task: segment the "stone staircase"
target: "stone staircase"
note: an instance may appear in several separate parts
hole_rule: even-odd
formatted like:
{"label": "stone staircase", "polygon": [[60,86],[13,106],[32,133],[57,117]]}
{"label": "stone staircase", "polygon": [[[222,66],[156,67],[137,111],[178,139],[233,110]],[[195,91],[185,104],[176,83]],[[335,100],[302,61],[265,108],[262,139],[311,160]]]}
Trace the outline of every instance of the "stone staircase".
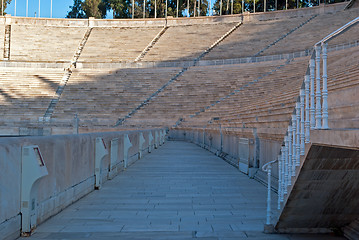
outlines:
{"label": "stone staircase", "polygon": [[209,47],[202,53],[196,58],[192,62],[191,66],[182,68],[178,74],[177,74],[173,77],[165,84],[155,92],[152,94],[139,105],[126,115],[125,117],[121,118],[116,122],[115,127],[120,126],[118,125],[123,125],[125,121],[133,115],[139,110],[145,106],[154,98],[161,92],[163,91],[172,83],[185,73],[189,68],[197,65],[198,61],[202,59],[205,56],[221,42],[225,39],[238,28],[242,25],[242,21],[238,23],[218,39]]}
{"label": "stone staircase", "polygon": [[149,44],[140,54],[134,61],[134,62],[138,62],[142,60],[145,56],[153,47],[160,38],[166,31],[168,28],[168,26],[166,26],[161,29],[161,30],[153,39]]}
{"label": "stone staircase", "polygon": [[291,34],[305,25],[318,16],[319,15],[314,15],[296,27],[290,30],[290,31],[283,35],[273,42],[265,47],[255,54],[252,56],[255,57],[260,56],[262,53],[271,47],[275,45],[282,40]]}
{"label": "stone staircase", "polygon": [[4,43],[4,50],[3,59],[6,60],[10,60],[10,50],[11,34],[11,25],[5,25]]}
{"label": "stone staircase", "polygon": [[39,121],[42,121],[49,122],[51,117],[58,102],[71,76],[74,67],[75,68],[76,68],[76,64],[85,46],[92,31],[92,28],[88,28],[84,36],[79,45],[77,50],[74,55],[71,61],[71,63],[69,67],[65,69],[65,71],[60,83],[55,93],[55,94],[51,100],[49,105],[46,111],[43,116],[39,118]]}

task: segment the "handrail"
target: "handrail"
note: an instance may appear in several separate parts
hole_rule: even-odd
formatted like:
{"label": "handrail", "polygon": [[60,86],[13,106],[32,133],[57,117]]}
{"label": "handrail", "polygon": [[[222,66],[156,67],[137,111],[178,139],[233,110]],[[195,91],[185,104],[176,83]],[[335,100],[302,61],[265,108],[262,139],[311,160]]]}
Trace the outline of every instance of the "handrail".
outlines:
{"label": "handrail", "polygon": [[328,35],[314,45],[315,46],[325,43],[330,40],[334,39],[337,36],[347,30],[351,27],[359,22],[359,17],[358,17],[354,19],[338,29]]}

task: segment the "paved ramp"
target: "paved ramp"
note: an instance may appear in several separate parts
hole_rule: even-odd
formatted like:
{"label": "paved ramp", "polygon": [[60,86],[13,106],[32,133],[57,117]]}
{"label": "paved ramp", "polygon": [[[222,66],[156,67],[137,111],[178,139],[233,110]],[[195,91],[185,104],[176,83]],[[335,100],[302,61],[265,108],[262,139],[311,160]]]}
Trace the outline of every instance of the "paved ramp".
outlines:
{"label": "paved ramp", "polygon": [[266,188],[256,181],[241,173],[236,169],[219,158],[195,145],[184,142],[168,142],[144,158],[138,161],[111,181],[106,182],[101,190],[93,192],[38,227],[32,237],[23,239],[165,239],[283,239],[331,239],[331,236],[287,235],[269,235],[262,233],[265,219],[266,193]]}

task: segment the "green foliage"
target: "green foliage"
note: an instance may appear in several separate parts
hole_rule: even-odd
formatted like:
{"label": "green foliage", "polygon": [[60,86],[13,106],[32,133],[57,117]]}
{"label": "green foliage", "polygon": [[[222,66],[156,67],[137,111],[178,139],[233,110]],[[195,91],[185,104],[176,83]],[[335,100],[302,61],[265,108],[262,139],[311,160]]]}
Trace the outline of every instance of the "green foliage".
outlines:
{"label": "green foliage", "polygon": [[110,7],[113,11],[113,17],[116,18],[130,18],[131,16],[131,11],[132,5],[131,0],[109,0],[109,5]]}
{"label": "green foliage", "polygon": [[71,11],[69,11],[66,17],[67,18],[85,18],[86,16],[82,8],[81,3],[82,5],[82,0],[74,0],[74,5],[70,7]]}
{"label": "green foliage", "polygon": [[[9,5],[10,4],[12,0],[4,0],[3,4],[4,2],[4,15],[6,15],[6,11],[7,5]],[[0,13],[1,15],[3,11],[1,1],[0,4]]]}
{"label": "green foliage", "polygon": [[[231,4],[232,6],[231,0],[222,0],[222,15],[226,15],[231,14]],[[242,0],[234,0],[233,5],[233,14],[237,14],[242,13]],[[220,15],[220,0],[216,0],[213,7],[214,13],[214,15]],[[244,2],[248,4],[249,2],[248,0],[244,1]],[[255,1],[260,1],[258,0],[257,0]]]}
{"label": "green foliage", "polygon": [[69,18],[86,18],[90,17],[101,18],[105,18],[106,16],[107,11],[109,8],[109,0],[74,0],[74,5],[70,7],[71,11],[69,11],[66,17]]}

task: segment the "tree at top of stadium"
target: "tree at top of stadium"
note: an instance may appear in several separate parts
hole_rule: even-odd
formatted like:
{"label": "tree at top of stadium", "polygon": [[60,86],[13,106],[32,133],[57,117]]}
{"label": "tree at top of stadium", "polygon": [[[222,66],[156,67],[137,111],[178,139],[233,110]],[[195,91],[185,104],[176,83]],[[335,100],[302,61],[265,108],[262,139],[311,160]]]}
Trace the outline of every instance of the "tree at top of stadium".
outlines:
{"label": "tree at top of stadium", "polygon": [[5,9],[6,11],[7,5],[9,5],[10,4],[12,0],[4,0],[3,2],[4,10],[2,9],[2,5],[0,2],[0,11],[1,9],[0,13],[1,15],[4,11],[4,16],[6,14]]}

